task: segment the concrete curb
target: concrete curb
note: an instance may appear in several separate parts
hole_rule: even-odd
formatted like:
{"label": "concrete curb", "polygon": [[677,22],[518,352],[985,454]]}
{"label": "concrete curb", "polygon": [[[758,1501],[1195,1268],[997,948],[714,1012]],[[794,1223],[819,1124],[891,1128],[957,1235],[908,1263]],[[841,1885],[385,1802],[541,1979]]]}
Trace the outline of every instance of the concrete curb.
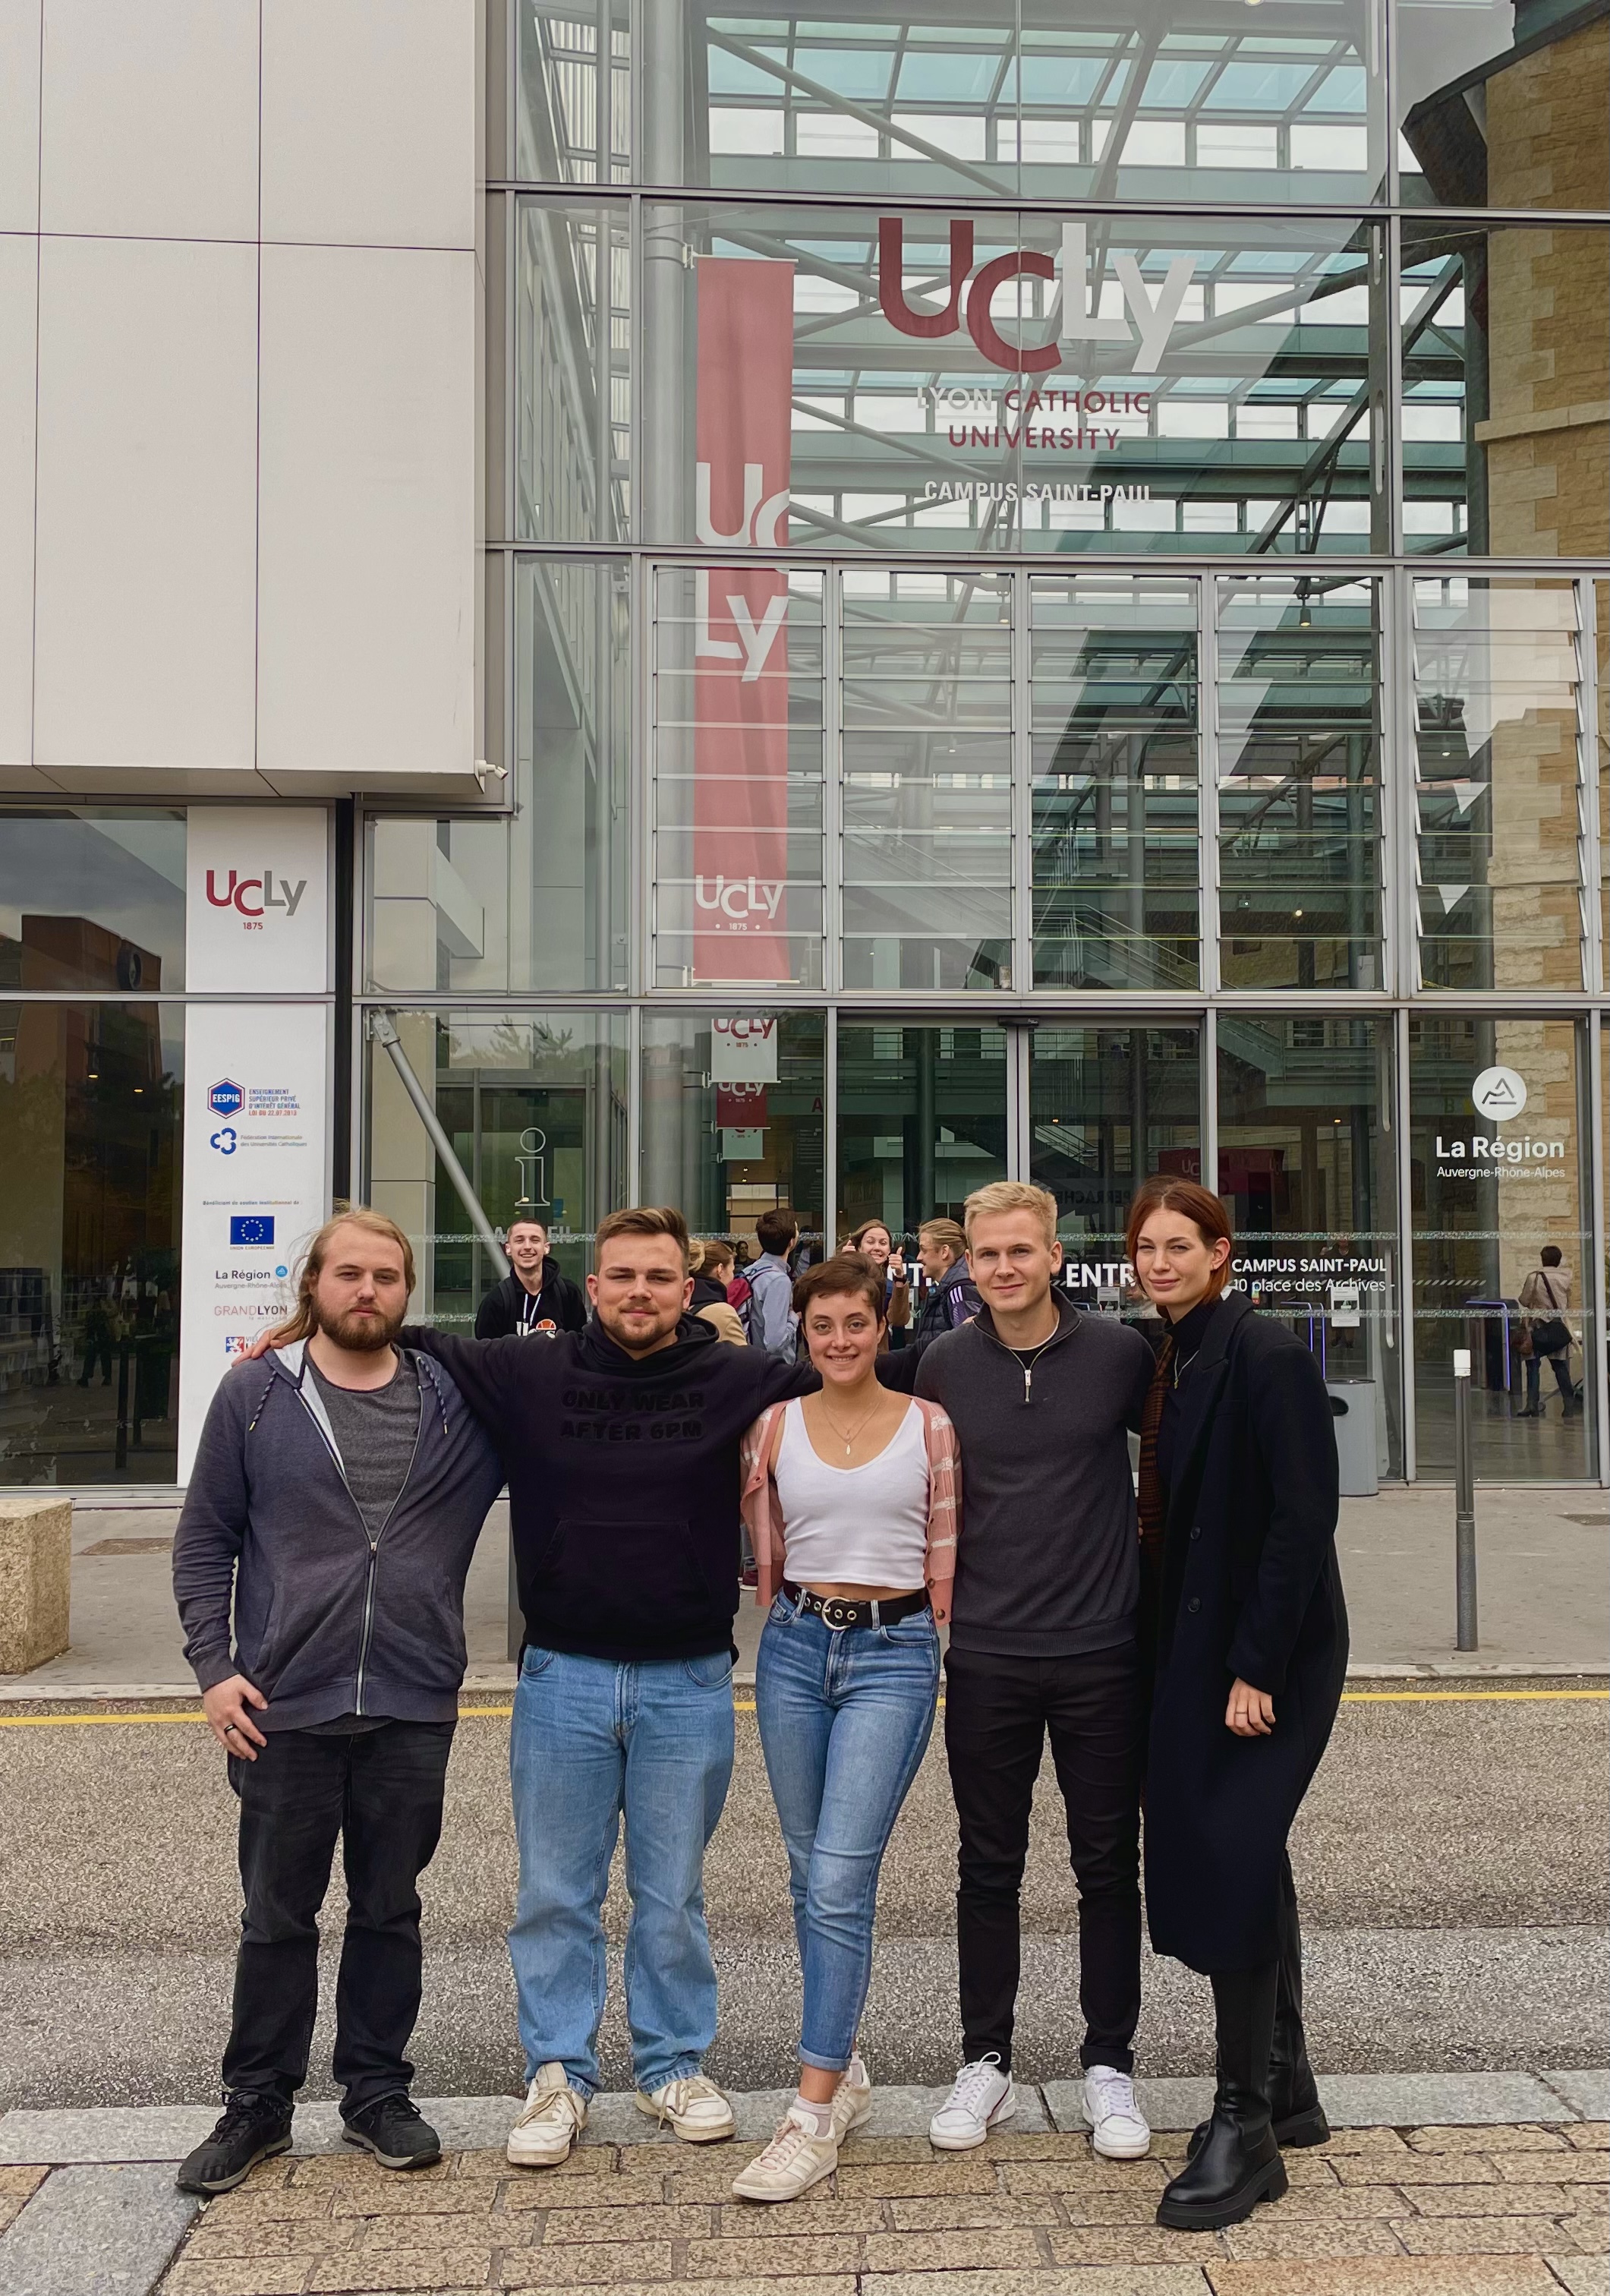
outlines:
{"label": "concrete curb", "polygon": [[[1482,2127],[1523,2122],[1553,2124],[1610,2118],[1610,2069],[1552,2072],[1320,2074],[1318,2084],[1328,2115],[1338,2128]],[[58,2167],[175,2162],[208,2133],[217,2115],[217,2104],[39,2111],[20,2108],[0,2115],[0,2165]],[[509,2096],[417,2100],[449,2151],[501,2148],[518,2110],[519,2098]],[[608,2144],[677,2143],[623,2091],[594,2098],[584,2143]],[[877,2089],[869,2136],[921,2136],[946,2092],[939,2088],[891,2086]],[[1139,2098],[1156,2129],[1192,2128],[1211,2105],[1212,2082],[1206,2079],[1140,2079]],[[1083,2129],[1079,2081],[1020,2086],[1015,2133]],[[339,2151],[342,2124],[333,2103],[309,2103],[298,2108],[294,2149],[304,2155]],[[791,2092],[771,2090],[732,2094],[740,2138],[757,2139],[773,2128]]]}

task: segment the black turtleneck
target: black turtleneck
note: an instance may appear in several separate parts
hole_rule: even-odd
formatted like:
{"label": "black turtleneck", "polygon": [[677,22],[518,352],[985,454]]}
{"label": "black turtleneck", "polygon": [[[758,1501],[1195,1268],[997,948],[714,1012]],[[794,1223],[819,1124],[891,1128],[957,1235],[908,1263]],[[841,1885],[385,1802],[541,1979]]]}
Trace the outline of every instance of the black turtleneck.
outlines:
{"label": "black turtleneck", "polygon": [[1157,1468],[1165,1490],[1172,1499],[1177,1462],[1174,1456],[1180,1411],[1180,1392],[1191,1375],[1191,1365],[1206,1340],[1223,1295],[1217,1295],[1200,1301],[1172,1326],[1173,1339],[1173,1377],[1165,1391],[1157,1439]]}

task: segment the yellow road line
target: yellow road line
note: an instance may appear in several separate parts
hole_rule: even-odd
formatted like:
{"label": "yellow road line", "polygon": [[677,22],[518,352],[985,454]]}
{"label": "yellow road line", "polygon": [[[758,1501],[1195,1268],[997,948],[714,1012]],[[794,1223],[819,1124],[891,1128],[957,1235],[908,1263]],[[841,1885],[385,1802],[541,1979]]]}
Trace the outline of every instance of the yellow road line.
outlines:
{"label": "yellow road line", "polygon": [[[1343,1702],[1605,1702],[1610,1699],[1610,1689],[1451,1691],[1435,1690],[1359,1691],[1344,1693]],[[123,1725],[205,1723],[205,1716],[196,1711],[123,1712],[11,1717],[0,1716],[0,1729]],[[459,1718],[510,1718],[513,1710],[510,1704],[460,1708]],[[734,1699],[734,1712],[748,1714],[756,1712],[755,1700]]]}

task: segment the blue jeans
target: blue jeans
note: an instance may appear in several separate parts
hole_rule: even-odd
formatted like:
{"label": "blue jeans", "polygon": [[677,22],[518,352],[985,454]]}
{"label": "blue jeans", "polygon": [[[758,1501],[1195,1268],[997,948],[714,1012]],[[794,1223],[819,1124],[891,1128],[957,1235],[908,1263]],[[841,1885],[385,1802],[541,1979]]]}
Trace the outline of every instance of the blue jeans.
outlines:
{"label": "blue jeans", "polygon": [[848,2067],[870,1984],[876,1891],[884,1851],[932,1734],[939,1677],[939,1645],[931,1613],[925,1611],[888,1628],[832,1629],[781,1595],[772,1605],[760,1644],[756,1677],[757,1719],[767,1770],[789,1860],[791,1897],[804,1979],[801,2062],[824,2070]]}
{"label": "blue jeans", "polygon": [[632,1909],[624,1964],[636,2085],[646,2091],[696,2071],[716,2031],[716,1987],[703,1903],[702,1857],[722,1812],[734,1760],[731,1659],[725,1652],[688,1660],[620,1663],[528,1646],[515,1695],[510,1762],[520,1872],[516,1918],[509,1934],[527,2082],[543,2062],[561,2062],[571,2087],[591,2097],[599,2083],[596,2041],[606,2000],[607,1956],[601,1912],[623,1812],[626,1825],[625,1875]]}

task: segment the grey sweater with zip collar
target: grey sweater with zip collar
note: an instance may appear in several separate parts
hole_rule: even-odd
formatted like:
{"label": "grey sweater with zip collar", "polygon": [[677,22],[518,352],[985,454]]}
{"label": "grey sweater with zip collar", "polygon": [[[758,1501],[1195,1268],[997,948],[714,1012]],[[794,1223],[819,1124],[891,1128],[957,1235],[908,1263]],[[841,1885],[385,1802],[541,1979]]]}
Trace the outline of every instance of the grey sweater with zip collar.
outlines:
{"label": "grey sweater with zip collar", "polygon": [[954,1649],[1003,1657],[1061,1659],[1118,1646],[1134,1636],[1140,1593],[1138,1529],[1127,1434],[1138,1427],[1155,1360],[1140,1332],[1108,1316],[1084,1315],[1058,1297],[1058,1330],[1028,1367],[998,1338],[988,1308],[928,1348],[918,1369],[916,1393],[941,1404],[956,1426],[961,1458],[964,1529],[959,1544],[950,1637]]}
{"label": "grey sweater with zip collar", "polygon": [[503,1479],[494,1448],[444,1368],[422,1355],[404,1351],[419,1383],[419,1432],[403,1486],[385,1515],[370,1523],[348,1483],[335,1431],[299,1341],[230,1372],[209,1406],[175,1539],[172,1573],[189,1661],[203,1691],[239,1671],[270,1702],[254,1718],[264,1731],[313,1727],[347,1715],[434,1722],[454,1720],[466,1660],[462,1618],[464,1578],[485,1518]]}

